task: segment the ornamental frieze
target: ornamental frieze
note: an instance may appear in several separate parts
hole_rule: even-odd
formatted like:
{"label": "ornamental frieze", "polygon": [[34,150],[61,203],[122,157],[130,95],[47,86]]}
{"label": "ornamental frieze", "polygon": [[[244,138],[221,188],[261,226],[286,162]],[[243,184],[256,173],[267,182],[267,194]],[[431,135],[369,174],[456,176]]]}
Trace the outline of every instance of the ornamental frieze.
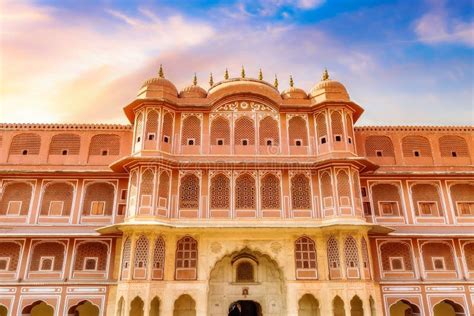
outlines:
{"label": "ornamental frieze", "polygon": [[217,112],[253,112],[262,111],[271,112],[275,112],[277,111],[273,108],[267,105],[250,101],[249,102],[245,101],[234,101],[236,102],[227,103],[219,106],[214,110]]}

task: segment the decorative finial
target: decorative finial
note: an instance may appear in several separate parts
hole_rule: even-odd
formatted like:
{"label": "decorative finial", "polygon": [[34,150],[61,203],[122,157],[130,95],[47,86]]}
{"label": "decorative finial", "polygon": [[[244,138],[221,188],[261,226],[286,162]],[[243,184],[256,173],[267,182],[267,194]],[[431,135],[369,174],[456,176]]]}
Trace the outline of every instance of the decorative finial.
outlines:
{"label": "decorative finial", "polygon": [[164,78],[164,73],[163,68],[161,63],[160,65],[158,74],[160,78]]}
{"label": "decorative finial", "polygon": [[245,78],[245,70],[243,65],[242,64],[241,74],[241,78]]}
{"label": "decorative finial", "polygon": [[224,79],[227,80],[229,79],[229,73],[227,68],[226,68],[224,76]]}
{"label": "decorative finial", "polygon": [[274,86],[274,87],[278,89],[278,79],[276,74],[275,73]]}
{"label": "decorative finial", "polygon": [[195,72],[194,74],[193,81],[193,85],[196,86],[197,84],[197,77]]}
{"label": "decorative finial", "polygon": [[291,74],[290,76],[290,80],[289,81],[290,87],[294,87],[294,82]]}
{"label": "decorative finial", "polygon": [[322,76],[322,80],[328,80],[329,78],[328,70],[325,68],[325,69]]}
{"label": "decorative finial", "polygon": [[260,67],[258,79],[261,80],[263,80],[263,75],[262,70]]}
{"label": "decorative finial", "polygon": [[212,87],[214,84],[212,72],[210,74],[209,81],[209,85]]}

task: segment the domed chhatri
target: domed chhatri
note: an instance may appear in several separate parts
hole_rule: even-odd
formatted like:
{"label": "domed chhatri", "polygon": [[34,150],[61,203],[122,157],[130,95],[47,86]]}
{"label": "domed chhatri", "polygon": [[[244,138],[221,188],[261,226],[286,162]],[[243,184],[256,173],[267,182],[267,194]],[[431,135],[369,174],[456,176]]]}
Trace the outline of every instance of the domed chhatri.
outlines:
{"label": "domed chhatri", "polygon": [[173,83],[165,78],[163,68],[161,64],[158,72],[158,76],[147,80],[143,84],[138,93],[137,98],[176,98],[178,94],[177,89]]}
{"label": "domed chhatri", "polygon": [[179,97],[182,98],[206,98],[207,94],[207,92],[201,87],[197,84],[197,77],[195,73],[193,79],[193,84],[186,87],[179,93]]}
{"label": "domed chhatri", "polygon": [[294,87],[294,83],[293,78],[294,77],[290,76],[290,87],[282,92],[281,95],[283,99],[307,99],[308,97],[306,92],[302,89]]}
{"label": "domed chhatri", "polygon": [[326,101],[346,101],[346,102],[350,101],[349,95],[346,89],[343,84],[337,81],[329,79],[329,75],[326,69],[323,74],[322,79],[319,83],[315,85],[311,91],[310,90],[309,96],[312,100],[318,103]]}

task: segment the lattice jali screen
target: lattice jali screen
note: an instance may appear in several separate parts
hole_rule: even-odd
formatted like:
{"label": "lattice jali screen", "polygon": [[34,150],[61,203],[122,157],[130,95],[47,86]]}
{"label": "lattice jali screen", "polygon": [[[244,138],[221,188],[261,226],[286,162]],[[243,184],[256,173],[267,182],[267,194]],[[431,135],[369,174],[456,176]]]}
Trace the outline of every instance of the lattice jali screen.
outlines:
{"label": "lattice jali screen", "polygon": [[143,196],[147,195],[151,199],[154,189],[154,171],[151,169],[147,169],[142,173],[141,178],[140,190],[141,202],[141,206],[143,202]]}
{"label": "lattice jali screen", "polygon": [[331,114],[331,126],[333,135],[343,135],[344,131],[341,112],[337,111],[333,111]]}
{"label": "lattice jali screen", "polygon": [[307,133],[307,126],[306,122],[303,118],[299,116],[295,116],[288,121],[288,127],[289,139],[290,145],[294,146],[296,141],[297,140],[301,140],[302,146],[307,146],[308,144]]}
{"label": "lattice jali screen", "polygon": [[261,194],[260,193],[261,199],[261,209],[281,209],[281,196],[280,179],[276,175],[272,174],[266,174],[261,180],[261,184],[260,188]]}
{"label": "lattice jali screen", "polygon": [[54,265],[52,268],[53,271],[61,271],[63,265],[65,252],[65,248],[64,244],[57,242],[46,242],[40,243],[35,244],[33,248],[30,266],[30,271],[40,271],[40,261],[41,257],[54,257]]}
{"label": "lattice jali screen", "polygon": [[291,179],[291,190],[292,208],[296,210],[303,209],[311,209],[311,189],[309,179],[303,174],[295,174]]}
{"label": "lattice jali screen", "polygon": [[200,145],[201,139],[201,120],[196,116],[194,115],[186,117],[183,121],[182,126],[182,135],[181,144],[184,145],[188,145],[187,140],[190,139],[194,139],[194,145]]}
{"label": "lattice jali screen", "polygon": [[81,271],[84,269],[85,263],[86,257],[97,258],[97,265],[96,269],[99,271],[105,271],[107,267],[108,253],[108,247],[106,244],[99,242],[86,242],[78,245],[76,251],[76,255],[74,265],[74,270]]}
{"label": "lattice jali screen", "polygon": [[9,153],[11,155],[19,155],[23,154],[23,151],[26,150],[28,155],[38,155],[40,150],[41,141],[41,137],[37,134],[33,133],[22,133],[14,136],[11,143]]}
{"label": "lattice jali screen", "polygon": [[197,241],[190,236],[186,236],[181,239],[177,242],[176,261],[176,268],[197,268],[197,257],[198,253],[197,248]]}
{"label": "lattice jali screen", "polygon": [[21,248],[21,245],[17,243],[13,242],[0,242],[0,257],[4,257],[9,258],[8,272],[9,271],[16,271],[16,270],[18,266]]}
{"label": "lattice jali screen", "polygon": [[421,183],[419,184],[414,184],[411,188],[412,197],[413,203],[415,210],[416,215],[418,216],[422,215],[420,211],[418,202],[432,202],[430,201],[436,202],[437,206],[435,210],[433,211],[432,216],[442,216],[442,206],[440,197],[438,189],[438,186],[434,184]]}
{"label": "lattice jali screen", "polygon": [[256,209],[256,188],[255,179],[249,174],[243,174],[238,176],[236,180],[235,191],[235,204],[237,209]]}
{"label": "lattice jali screen", "polygon": [[352,180],[354,188],[355,206],[361,208],[362,208],[362,205],[360,195],[361,197],[360,180],[359,175],[357,171],[352,171]]}
{"label": "lattice jali screen", "polygon": [[162,237],[158,237],[155,242],[153,254],[153,268],[155,269],[159,269],[163,270],[164,269],[165,259],[165,243]]}
{"label": "lattice jali screen", "polygon": [[332,197],[332,189],[331,176],[329,172],[323,172],[321,175],[320,179],[321,185],[321,193],[323,198],[328,197]]}
{"label": "lattice jali screen", "polygon": [[330,268],[339,268],[340,266],[340,260],[338,244],[337,240],[333,237],[328,238],[327,247],[328,264]]}
{"label": "lattice jali screen", "polygon": [[45,186],[41,206],[41,215],[49,215],[50,207],[52,201],[63,201],[62,214],[50,214],[57,216],[69,216],[71,211],[73,197],[74,191],[74,187],[72,184],[64,182],[56,182],[52,183],[49,183]]}
{"label": "lattice jali screen", "polygon": [[135,215],[137,198],[138,192],[138,174],[137,170],[132,170],[131,173],[130,180],[129,199],[129,203],[127,204],[129,216],[131,215]]}
{"label": "lattice jali screen", "polygon": [[141,142],[143,139],[143,132],[144,120],[144,116],[143,112],[139,112],[135,120],[136,127],[135,128],[135,143]]}
{"label": "lattice jali screen", "polygon": [[397,202],[399,206],[395,209],[393,209],[394,216],[400,216],[400,208],[402,204],[398,185],[386,183],[380,183],[372,186],[371,189],[373,204],[374,211],[376,216],[383,216],[382,211],[380,208],[379,202],[387,201],[393,202]]}
{"label": "lattice jali screen", "polygon": [[[170,181],[170,177],[168,172],[166,171],[161,171],[159,179],[158,194],[158,198],[157,200],[158,206],[163,206],[161,207],[167,208],[168,202],[169,193]],[[161,200],[166,199],[166,201],[165,205],[160,205],[160,198]]]}
{"label": "lattice jali screen", "polygon": [[230,145],[230,125],[229,121],[225,118],[221,116],[220,116],[211,121],[211,127],[211,134],[210,132],[211,145],[216,145],[218,144],[218,140],[222,140],[224,145]]}
{"label": "lattice jali screen", "polygon": [[122,270],[128,269],[130,268],[131,250],[131,239],[129,238],[128,237],[124,244],[123,248],[122,261]]}
{"label": "lattice jali screen", "polygon": [[180,195],[179,200],[179,204],[181,209],[199,209],[199,204],[200,188],[199,179],[196,175],[192,174],[187,174],[182,177],[180,183],[180,189],[179,191]]}
{"label": "lattice jali screen", "polygon": [[147,114],[147,118],[145,132],[145,136],[148,141],[148,136],[150,133],[154,133],[156,138],[156,136],[158,132],[158,120],[159,116],[157,111],[153,110],[150,110]]}
{"label": "lattice jali screen", "polygon": [[89,152],[89,156],[102,155],[106,150],[108,155],[119,155],[120,151],[120,136],[113,134],[100,134],[92,136]]}
{"label": "lattice jali screen", "polygon": [[344,245],[345,263],[347,268],[354,268],[359,267],[359,258],[358,249],[356,241],[352,236],[348,236],[345,240]]}
{"label": "lattice jali screen", "polygon": [[[337,173],[337,188],[340,202],[341,206],[348,206],[350,205],[352,200],[351,195],[350,185],[348,173],[344,170],[339,170]],[[348,200],[349,204],[344,204],[341,202],[347,202]]]}
{"label": "lattice jali screen", "polygon": [[295,251],[296,269],[317,269],[317,254],[315,244],[311,238],[307,237],[302,237],[297,239],[295,243]]}
{"label": "lattice jali screen", "polygon": [[242,140],[244,139],[248,140],[248,145],[255,145],[255,124],[253,120],[248,117],[244,116],[236,120],[235,122],[234,141],[235,145],[240,145],[242,144]]}
{"label": "lattice jali screen", "polygon": [[376,151],[382,151],[382,155],[386,157],[394,157],[394,149],[392,141],[390,137],[386,136],[367,136],[365,140],[365,146],[366,156],[373,157],[377,156]]}
{"label": "lattice jali screen", "polygon": [[455,184],[451,186],[450,187],[451,198],[453,203],[453,208],[457,211],[457,215],[459,216],[463,215],[458,207],[458,202],[473,202],[474,200],[474,184],[462,183],[458,183],[460,184]]}
{"label": "lattice jali screen", "polygon": [[463,157],[469,157],[469,152],[466,140],[459,136],[450,135],[446,135],[439,138],[439,144],[440,152],[442,157],[452,157],[454,151],[456,154],[456,156]]}
{"label": "lattice jali screen", "polygon": [[230,209],[230,196],[231,192],[230,185],[230,180],[225,174],[219,173],[212,177],[210,187],[210,209]]}
{"label": "lattice jali screen", "polygon": [[83,204],[83,215],[87,216],[91,214],[92,202],[95,201],[105,202],[103,214],[108,216],[112,215],[113,211],[115,192],[115,188],[113,184],[105,182],[96,182],[98,183],[93,183],[86,186],[84,199]]}
{"label": "lattice jali screen", "polygon": [[415,157],[414,151],[418,151],[421,157],[432,157],[432,153],[430,144],[428,139],[424,137],[420,136],[407,136],[402,139],[402,145],[403,155],[406,157]]}
{"label": "lattice jali screen", "polygon": [[380,247],[380,254],[382,262],[382,267],[384,271],[390,271],[391,269],[390,261],[390,257],[399,257],[403,258],[404,268],[407,271],[413,271],[413,265],[411,253],[410,249],[410,245],[404,242],[385,242]]}
{"label": "lattice jali screen", "polygon": [[8,210],[9,202],[14,201],[21,201],[21,207],[19,211],[19,215],[28,215],[31,200],[32,196],[32,187],[30,184],[23,182],[7,182],[4,184],[3,191],[0,201],[0,215],[6,215]]}
{"label": "lattice jali screen", "polygon": [[319,138],[327,136],[327,130],[326,115],[323,113],[317,114],[316,121],[317,137]]}
{"label": "lattice jali screen", "polygon": [[474,243],[472,242],[465,244],[463,248],[464,252],[464,256],[466,264],[467,267],[469,271],[474,271]]}
{"label": "lattice jali screen", "polygon": [[67,155],[78,155],[80,148],[80,136],[75,134],[64,133],[62,134],[58,134],[53,136],[50,144],[49,153],[51,155],[62,155],[64,150],[67,150]]}
{"label": "lattice jali screen", "polygon": [[365,238],[362,237],[361,240],[361,250],[362,254],[363,266],[365,268],[369,268],[369,256],[367,243],[365,239]]}
{"label": "lattice jali screen", "polygon": [[163,118],[162,135],[164,136],[168,136],[169,138],[170,144],[172,139],[173,133],[173,123],[174,119],[172,114],[168,112],[168,113],[165,114]]}
{"label": "lattice jali screen", "polygon": [[446,270],[455,270],[454,255],[451,248],[448,244],[439,242],[429,242],[423,244],[421,248],[422,254],[422,259],[426,270],[435,270],[432,258],[435,257],[441,257],[444,259],[445,265]]}
{"label": "lattice jali screen", "polygon": [[346,129],[348,133],[348,136],[354,139],[353,132],[353,126],[351,116],[348,114],[346,114],[345,117]]}
{"label": "lattice jali screen", "polygon": [[267,139],[269,139],[273,140],[273,145],[279,145],[279,128],[278,123],[276,120],[269,116],[268,116],[259,121],[259,135],[260,141],[259,141],[261,146],[267,145]]}
{"label": "lattice jali screen", "polygon": [[254,268],[253,266],[250,262],[246,261],[242,261],[244,262],[239,262],[236,269],[236,281],[239,282],[253,282],[255,281],[254,276]]}
{"label": "lattice jali screen", "polygon": [[134,266],[136,268],[143,268],[147,267],[148,263],[149,242],[147,238],[143,235],[142,235],[137,239],[135,247]]}

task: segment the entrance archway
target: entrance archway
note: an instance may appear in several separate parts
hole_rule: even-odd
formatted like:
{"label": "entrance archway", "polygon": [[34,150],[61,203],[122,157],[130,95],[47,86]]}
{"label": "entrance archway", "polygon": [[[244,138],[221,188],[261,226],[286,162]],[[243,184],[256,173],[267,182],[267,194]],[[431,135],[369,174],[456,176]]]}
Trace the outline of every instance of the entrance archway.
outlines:
{"label": "entrance archway", "polygon": [[2,305],[0,305],[0,316],[6,316],[8,315],[8,311],[6,307]]}
{"label": "entrance archway", "polygon": [[25,307],[22,311],[22,316],[53,316],[54,314],[54,308],[47,304],[43,301],[37,301]]}
{"label": "entrance archway", "polygon": [[99,308],[90,302],[86,300],[79,303],[69,308],[68,313],[69,316],[99,316]]}
{"label": "entrance archway", "polygon": [[466,315],[462,306],[449,300],[444,300],[439,303],[435,305],[433,309],[434,315],[435,316],[464,316]]}
{"label": "entrance archway", "polygon": [[235,302],[230,305],[229,310],[228,316],[262,316],[261,305],[257,302],[249,300],[240,300]]}
{"label": "entrance archway", "polygon": [[[245,248],[239,251],[236,251],[221,258],[214,266],[210,272],[209,281],[209,288],[208,303],[210,316],[217,316],[228,315],[230,304],[241,301],[250,301],[257,302],[261,305],[260,313],[266,316],[286,316],[286,288],[283,273],[276,262],[269,256],[260,252]],[[245,271],[242,271],[242,267],[245,267]]]}
{"label": "entrance archway", "polygon": [[390,306],[390,316],[419,316],[420,314],[420,309],[415,305],[406,300],[399,300],[398,302]]}
{"label": "entrance archway", "polygon": [[318,301],[313,295],[309,294],[306,294],[299,300],[298,305],[299,305],[298,316],[320,316],[319,302]]}

